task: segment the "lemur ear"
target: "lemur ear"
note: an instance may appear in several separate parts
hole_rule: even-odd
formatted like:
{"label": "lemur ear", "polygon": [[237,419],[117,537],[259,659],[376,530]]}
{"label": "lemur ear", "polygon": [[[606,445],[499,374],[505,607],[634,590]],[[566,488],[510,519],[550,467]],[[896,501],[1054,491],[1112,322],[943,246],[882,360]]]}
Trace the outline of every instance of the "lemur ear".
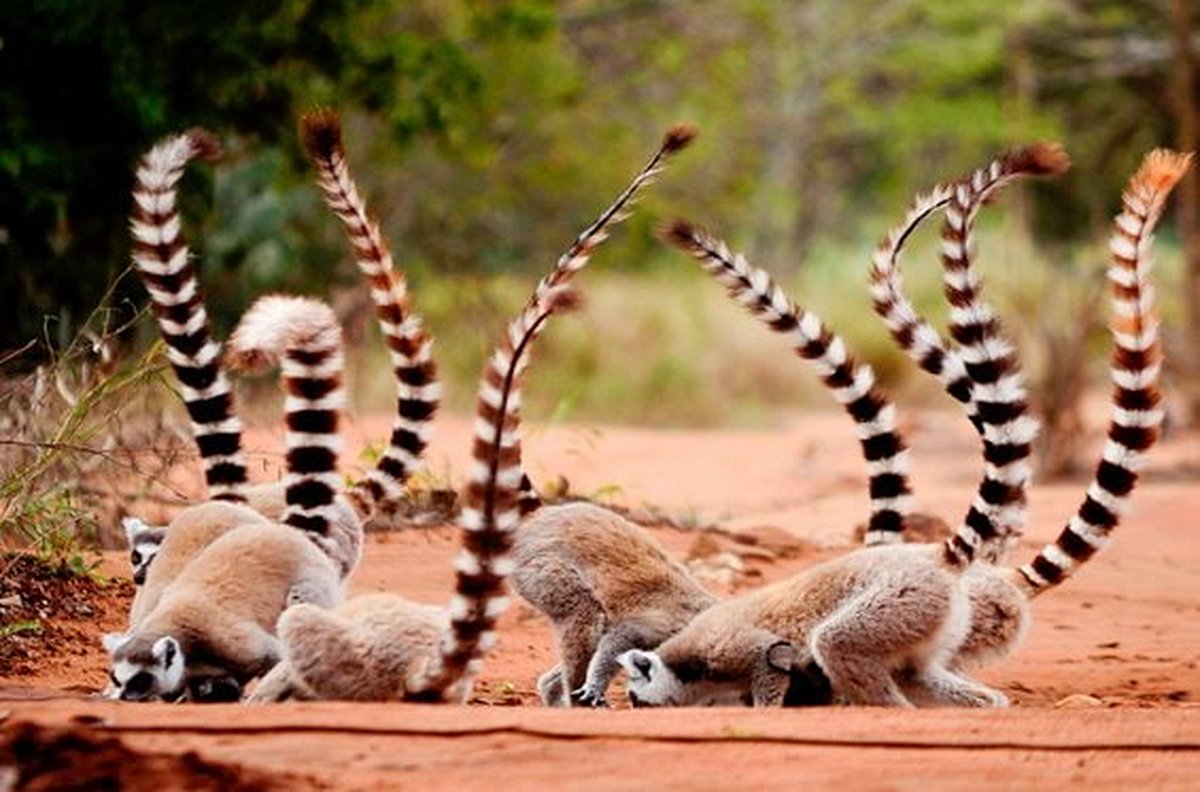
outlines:
{"label": "lemur ear", "polygon": [[152,648],[152,655],[157,662],[165,668],[169,668],[175,663],[182,653],[180,646],[177,640],[170,636],[166,636],[157,640]]}
{"label": "lemur ear", "polygon": [[139,518],[131,516],[126,516],[121,519],[121,523],[124,530],[129,545],[133,544],[135,536],[140,532],[147,529],[149,526]]}
{"label": "lemur ear", "polygon": [[794,645],[787,641],[779,640],[769,646],[766,651],[766,663],[774,670],[787,674],[791,673],[798,661],[799,654]]}
{"label": "lemur ear", "polygon": [[115,654],[128,640],[129,636],[124,633],[110,632],[102,635],[102,644],[105,650],[111,655]]}

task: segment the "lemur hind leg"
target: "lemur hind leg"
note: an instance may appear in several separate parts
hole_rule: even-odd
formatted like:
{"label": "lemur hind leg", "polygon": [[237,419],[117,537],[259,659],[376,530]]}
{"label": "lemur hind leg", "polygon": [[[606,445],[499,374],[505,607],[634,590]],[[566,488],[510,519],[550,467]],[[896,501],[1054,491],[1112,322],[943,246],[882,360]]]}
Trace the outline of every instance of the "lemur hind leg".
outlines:
{"label": "lemur hind leg", "polygon": [[913,697],[921,704],[983,708],[1002,708],[1008,706],[1008,699],[1003,693],[937,664],[932,664],[905,677],[906,689],[914,689]]}
{"label": "lemur hind leg", "polygon": [[925,666],[930,655],[940,654],[936,646],[955,610],[954,590],[941,579],[909,574],[879,581],[848,602],[814,629],[810,639],[812,653],[828,678],[836,698],[850,704],[880,706],[913,707],[894,679],[895,671],[912,660]]}
{"label": "lemur hind leg", "polygon": [[563,681],[563,671],[561,665],[555,665],[539,677],[537,684],[539,695],[545,706],[564,706],[568,703],[565,696],[565,687]]}

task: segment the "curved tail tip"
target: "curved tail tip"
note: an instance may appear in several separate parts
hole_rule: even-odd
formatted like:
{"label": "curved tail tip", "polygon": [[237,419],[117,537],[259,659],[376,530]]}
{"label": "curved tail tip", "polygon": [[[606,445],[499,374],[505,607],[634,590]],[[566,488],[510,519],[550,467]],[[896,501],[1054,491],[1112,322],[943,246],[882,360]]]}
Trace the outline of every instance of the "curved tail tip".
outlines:
{"label": "curved tail tip", "polygon": [[560,312],[568,312],[578,310],[583,306],[584,300],[582,294],[571,287],[564,285],[550,289],[543,299],[544,308],[549,311]]}
{"label": "curved tail tip", "polygon": [[222,147],[219,138],[214,134],[200,127],[193,127],[184,133],[196,150],[196,156],[201,159],[212,162],[220,159],[223,153]]}
{"label": "curved tail tip", "polygon": [[1145,156],[1140,167],[1131,180],[1131,184],[1137,189],[1146,189],[1156,192],[1171,190],[1191,166],[1193,156],[1191,152],[1181,153],[1169,149],[1161,148],[1152,151]]}
{"label": "curved tail tip", "polygon": [[305,148],[312,157],[320,159],[327,159],[342,148],[341,119],[335,110],[321,107],[302,114],[299,124],[300,137]]}
{"label": "curved tail tip", "polygon": [[1037,175],[1059,175],[1070,169],[1072,163],[1068,154],[1061,143],[1050,141],[1043,141],[1015,150],[1012,156],[1021,164],[1020,170]]}
{"label": "curved tail tip", "polygon": [[689,221],[677,218],[661,225],[656,232],[658,237],[666,243],[682,248],[690,248],[699,232],[699,228]]}
{"label": "curved tail tip", "polygon": [[664,134],[662,148],[665,153],[672,153],[684,149],[693,142],[699,132],[698,128],[694,125],[689,123],[681,123],[673,126]]}
{"label": "curved tail tip", "polygon": [[311,298],[274,294],[259,298],[245,313],[229,339],[225,359],[231,369],[248,371],[277,365],[288,347],[321,343],[329,345],[340,345],[340,326],[334,313],[325,303]]}

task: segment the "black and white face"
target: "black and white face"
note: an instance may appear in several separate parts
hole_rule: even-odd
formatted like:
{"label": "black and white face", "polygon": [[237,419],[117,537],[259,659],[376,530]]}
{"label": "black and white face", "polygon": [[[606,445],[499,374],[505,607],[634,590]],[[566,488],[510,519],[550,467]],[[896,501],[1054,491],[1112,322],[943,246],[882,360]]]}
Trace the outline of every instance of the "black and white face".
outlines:
{"label": "black and white face", "polygon": [[122,519],[130,552],[130,559],[135,585],[140,586],[144,584],[150,564],[157,553],[165,536],[165,527],[153,527],[134,517],[127,517]]}
{"label": "black and white face", "polygon": [[131,636],[119,634],[109,634],[104,637],[104,644],[110,655],[110,684],[104,695],[109,698],[125,701],[177,701],[186,694],[185,662],[182,650],[177,640],[169,636],[158,638],[149,652],[137,651]]}
{"label": "black and white face", "polygon": [[712,673],[704,661],[696,659],[673,665],[668,664],[654,651],[631,650],[618,657],[618,661],[628,674],[628,696],[633,707],[682,706],[735,706],[748,704],[748,683],[735,677]]}

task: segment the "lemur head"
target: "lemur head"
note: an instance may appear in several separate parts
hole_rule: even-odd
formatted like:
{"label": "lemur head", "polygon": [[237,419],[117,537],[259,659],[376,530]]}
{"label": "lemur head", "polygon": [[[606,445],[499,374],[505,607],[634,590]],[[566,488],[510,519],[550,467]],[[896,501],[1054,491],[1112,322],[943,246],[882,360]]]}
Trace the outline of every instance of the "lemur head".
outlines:
{"label": "lemur head", "polygon": [[[764,634],[748,642],[738,640],[739,647],[725,656],[730,662],[713,662],[705,657],[706,653],[687,649],[684,643],[670,640],[656,651],[630,650],[619,657],[618,661],[628,673],[628,695],[633,706],[710,706],[768,704],[795,706],[829,703],[831,696],[823,673],[807,655],[799,652],[793,644]],[[723,656],[732,647],[727,645],[721,649]]]}
{"label": "lemur head", "polygon": [[150,563],[158,552],[168,529],[164,526],[150,526],[137,517],[123,517],[122,523],[130,550],[130,558],[135,586],[144,584]]}
{"label": "lemur head", "polygon": [[130,701],[177,701],[187,693],[184,654],[180,641],[170,635],[155,638],[108,632],[103,639],[104,647],[110,654],[110,685],[104,697]]}

